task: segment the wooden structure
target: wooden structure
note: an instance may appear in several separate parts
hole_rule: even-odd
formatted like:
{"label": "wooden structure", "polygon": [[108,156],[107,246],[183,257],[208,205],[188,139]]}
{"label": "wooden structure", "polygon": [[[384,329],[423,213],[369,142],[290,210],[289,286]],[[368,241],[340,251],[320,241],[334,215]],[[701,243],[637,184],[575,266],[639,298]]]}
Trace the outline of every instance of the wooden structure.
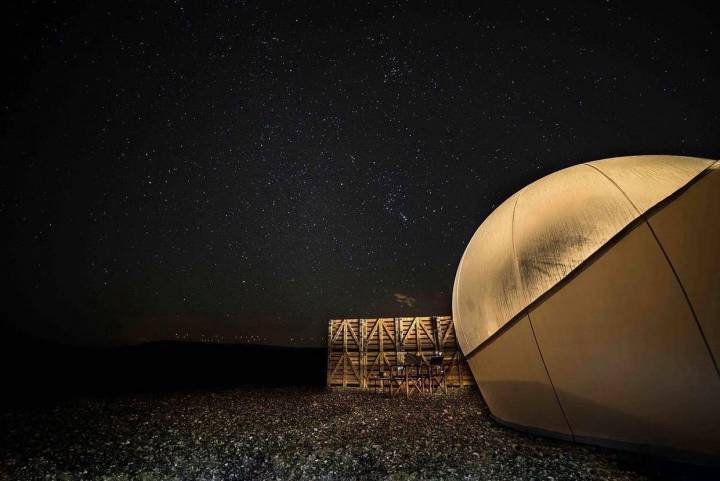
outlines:
{"label": "wooden structure", "polygon": [[[409,395],[410,391],[430,392],[474,385],[474,380],[457,343],[453,321],[450,316],[430,317],[369,318],[365,319],[330,319],[328,326],[328,339],[327,386],[332,388],[383,389],[387,388],[392,392],[402,390]],[[420,360],[408,367],[406,358]]]}

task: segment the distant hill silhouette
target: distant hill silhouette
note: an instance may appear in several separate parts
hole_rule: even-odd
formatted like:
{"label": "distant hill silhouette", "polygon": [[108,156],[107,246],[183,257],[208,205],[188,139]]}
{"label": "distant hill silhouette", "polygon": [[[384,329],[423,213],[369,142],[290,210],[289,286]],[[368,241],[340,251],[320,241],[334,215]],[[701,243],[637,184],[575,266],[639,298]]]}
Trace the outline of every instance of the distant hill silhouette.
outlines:
{"label": "distant hill silhouette", "polygon": [[37,402],[78,395],[108,395],[132,392],[155,392],[224,387],[246,384],[265,384],[269,385],[298,384],[322,385],[325,381],[326,351],[322,348],[296,348],[254,345],[242,345],[163,341],[124,347],[102,348],[68,346],[26,336],[17,332],[4,330],[0,344],[0,358],[4,373],[1,387],[4,394],[0,403]]}

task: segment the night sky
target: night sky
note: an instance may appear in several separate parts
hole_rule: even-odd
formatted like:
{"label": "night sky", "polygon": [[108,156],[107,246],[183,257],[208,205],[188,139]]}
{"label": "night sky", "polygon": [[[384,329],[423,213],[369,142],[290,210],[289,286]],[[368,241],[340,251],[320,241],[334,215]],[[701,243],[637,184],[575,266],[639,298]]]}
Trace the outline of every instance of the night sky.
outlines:
{"label": "night sky", "polygon": [[2,323],[54,341],[99,345],[177,338],[243,340],[252,335],[269,344],[322,344],[328,318],[449,314],[453,278],[465,245],[482,220],[508,196],[532,181],[571,164],[613,156],[656,153],[720,158],[720,15],[703,6],[571,1],[562,6],[538,8],[536,4],[481,6],[476,3],[378,2],[374,4],[307,2],[269,3],[239,2],[20,2],[2,7],[3,75],[1,131],[0,216],[4,225]]}

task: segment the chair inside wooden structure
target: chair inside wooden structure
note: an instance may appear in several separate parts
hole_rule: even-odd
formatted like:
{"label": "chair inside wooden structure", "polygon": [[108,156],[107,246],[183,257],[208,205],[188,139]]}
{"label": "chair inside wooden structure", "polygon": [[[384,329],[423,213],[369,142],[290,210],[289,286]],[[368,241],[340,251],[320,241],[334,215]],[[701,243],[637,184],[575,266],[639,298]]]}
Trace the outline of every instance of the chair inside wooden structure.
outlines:
{"label": "chair inside wooden structure", "polygon": [[446,383],[444,381],[444,375],[438,377],[436,369],[420,355],[402,352],[398,360],[398,365],[392,376],[390,391],[390,395],[396,395],[404,392],[407,398],[413,393],[433,393],[434,387],[444,385],[447,393]]}

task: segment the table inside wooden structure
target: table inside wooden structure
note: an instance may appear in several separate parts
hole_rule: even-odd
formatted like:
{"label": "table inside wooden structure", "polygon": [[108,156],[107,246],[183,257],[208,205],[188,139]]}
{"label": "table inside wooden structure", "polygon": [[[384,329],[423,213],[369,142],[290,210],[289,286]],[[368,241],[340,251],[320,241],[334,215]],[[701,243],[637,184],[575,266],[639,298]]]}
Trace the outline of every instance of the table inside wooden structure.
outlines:
{"label": "table inside wooden structure", "polygon": [[442,364],[442,356],[434,357],[427,361],[421,357],[406,353],[404,364],[393,368],[389,371],[383,372],[376,376],[371,376],[369,380],[376,391],[394,396],[403,393],[408,397],[414,393],[426,393],[431,394],[441,392],[447,394],[447,376]]}

